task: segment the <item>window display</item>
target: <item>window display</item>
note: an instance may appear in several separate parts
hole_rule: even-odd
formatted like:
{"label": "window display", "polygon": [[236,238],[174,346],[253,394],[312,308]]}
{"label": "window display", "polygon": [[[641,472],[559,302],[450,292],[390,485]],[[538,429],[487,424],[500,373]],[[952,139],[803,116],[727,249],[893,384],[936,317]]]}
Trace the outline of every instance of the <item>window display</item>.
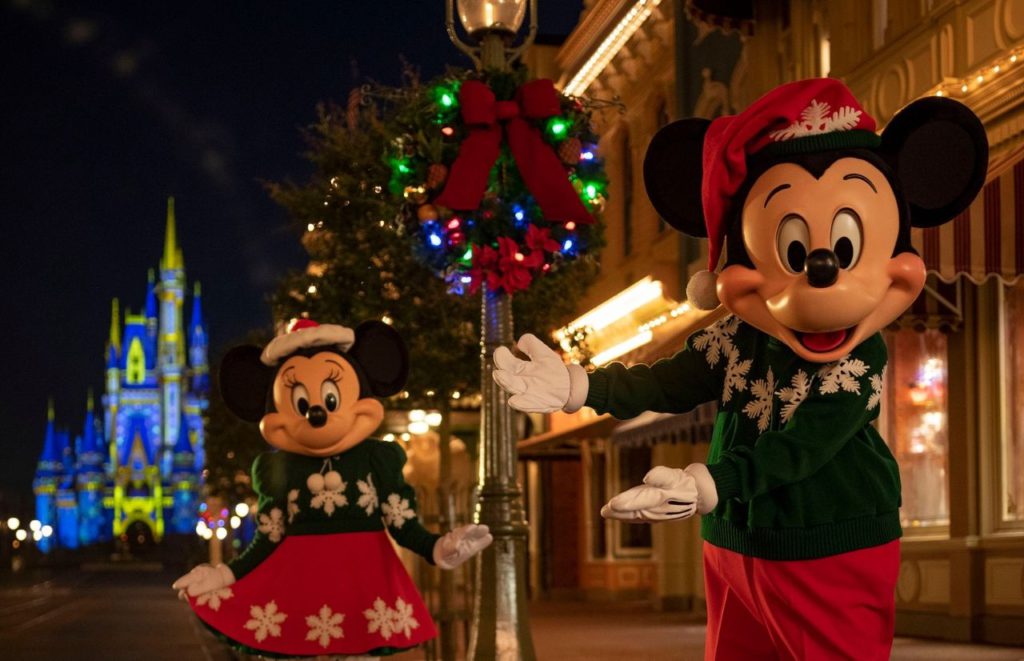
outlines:
{"label": "window display", "polygon": [[1005,387],[1006,425],[1002,447],[1001,465],[1002,469],[1001,512],[1003,521],[1024,521],[1024,385],[1021,381],[1024,376],[1024,281],[1004,289],[1004,339],[1006,350],[1003,376]]}

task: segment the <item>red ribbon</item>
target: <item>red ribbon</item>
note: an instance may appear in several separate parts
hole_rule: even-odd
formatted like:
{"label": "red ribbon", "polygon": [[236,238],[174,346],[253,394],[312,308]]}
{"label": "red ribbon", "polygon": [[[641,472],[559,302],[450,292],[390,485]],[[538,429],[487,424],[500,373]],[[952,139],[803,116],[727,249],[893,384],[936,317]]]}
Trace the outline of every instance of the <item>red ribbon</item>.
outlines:
{"label": "red ribbon", "polygon": [[462,84],[459,94],[462,118],[471,131],[460,147],[459,155],[452,166],[445,188],[434,202],[439,205],[461,211],[478,209],[487,187],[491,170],[499,155],[503,132],[520,174],[527,188],[536,200],[547,219],[560,222],[574,221],[579,224],[593,223],[593,218],[587,211],[568,178],[561,162],[555,152],[543,139],[539,130],[528,121],[549,118],[560,113],[559,95],[550,79],[538,79],[519,86],[514,101],[497,101],[493,91],[482,81],[467,81]]}

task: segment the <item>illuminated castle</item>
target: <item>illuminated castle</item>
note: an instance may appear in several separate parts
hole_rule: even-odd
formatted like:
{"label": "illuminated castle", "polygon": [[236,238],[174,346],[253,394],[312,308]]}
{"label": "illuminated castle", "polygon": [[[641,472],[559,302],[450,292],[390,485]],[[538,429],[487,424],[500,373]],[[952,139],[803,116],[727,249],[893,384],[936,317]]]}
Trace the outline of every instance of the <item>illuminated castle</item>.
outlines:
{"label": "illuminated castle", "polygon": [[118,299],[113,299],[110,331],[106,354],[106,383],[101,420],[94,414],[91,392],[81,436],[71,446],[69,433],[54,426],[54,411],[50,404],[43,451],[39,460],[34,487],[39,521],[55,532],[38,543],[45,552],[56,546],[69,548],[128,535],[160,541],[166,532],[184,533],[193,532],[198,512],[199,479],[204,461],[203,415],[208,405],[209,378],[207,357],[208,339],[202,313],[199,283],[194,286],[187,336],[184,331],[185,274],[182,253],[177,245],[173,198],[168,199],[166,234],[158,281],[150,273],[143,310],[135,315],[126,308],[122,324]]}

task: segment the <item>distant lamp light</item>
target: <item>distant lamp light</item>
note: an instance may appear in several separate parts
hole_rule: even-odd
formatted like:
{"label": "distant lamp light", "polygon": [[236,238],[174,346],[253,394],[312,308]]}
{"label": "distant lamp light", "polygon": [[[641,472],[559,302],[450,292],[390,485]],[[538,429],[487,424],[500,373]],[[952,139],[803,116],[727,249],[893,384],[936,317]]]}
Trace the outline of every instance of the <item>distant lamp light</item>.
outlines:
{"label": "distant lamp light", "polygon": [[419,435],[427,433],[429,430],[429,425],[426,421],[422,420],[420,421],[410,422],[408,426],[408,433],[413,434]]}
{"label": "distant lamp light", "polygon": [[241,502],[236,505],[234,509],[236,516],[244,518],[249,514],[250,509],[248,503]]}
{"label": "distant lamp light", "polygon": [[35,532],[40,530],[42,523],[38,520],[32,520],[29,525],[31,531]]}
{"label": "distant lamp light", "polygon": [[43,525],[40,530],[43,537],[49,537],[53,534],[53,530],[52,526],[48,525]]}
{"label": "distant lamp light", "polygon": [[11,517],[7,519],[7,524],[8,528],[12,530],[16,530],[20,528],[20,520],[16,517]]}
{"label": "distant lamp light", "polygon": [[38,530],[37,530],[32,533],[33,539],[33,540],[37,542],[41,541],[42,537],[42,533]]}
{"label": "distant lamp light", "polygon": [[408,418],[410,422],[419,422],[425,420],[426,416],[426,412],[421,409],[414,409],[409,411]]}
{"label": "distant lamp light", "polygon": [[21,541],[25,541],[28,536],[28,532],[24,529],[18,529],[15,534],[17,540]]}
{"label": "distant lamp light", "polygon": [[216,531],[216,536],[218,540],[224,540],[227,536],[227,529],[223,527],[219,527]]}
{"label": "distant lamp light", "polygon": [[432,412],[427,414],[425,418],[425,422],[431,427],[436,427],[440,425],[442,421],[442,417],[441,413],[437,412]]}

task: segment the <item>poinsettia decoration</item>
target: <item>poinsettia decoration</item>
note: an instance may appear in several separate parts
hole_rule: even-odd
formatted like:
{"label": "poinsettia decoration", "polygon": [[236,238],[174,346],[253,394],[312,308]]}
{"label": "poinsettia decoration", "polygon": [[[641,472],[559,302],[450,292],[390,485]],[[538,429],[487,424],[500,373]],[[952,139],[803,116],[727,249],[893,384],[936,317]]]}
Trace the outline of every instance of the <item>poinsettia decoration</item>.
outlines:
{"label": "poinsettia decoration", "polygon": [[588,107],[581,100],[560,94],[549,80],[526,80],[524,71],[487,75],[451,72],[429,83],[377,95],[385,109],[383,125],[392,145],[385,157],[391,168],[390,192],[403,200],[400,222],[405,232],[414,237],[418,253],[447,279],[453,293],[476,292],[485,282],[489,290],[503,290],[509,294],[528,289],[533,281],[569,261],[589,255],[601,246],[601,228],[598,217],[605,201],[607,183],[597,150]]}

